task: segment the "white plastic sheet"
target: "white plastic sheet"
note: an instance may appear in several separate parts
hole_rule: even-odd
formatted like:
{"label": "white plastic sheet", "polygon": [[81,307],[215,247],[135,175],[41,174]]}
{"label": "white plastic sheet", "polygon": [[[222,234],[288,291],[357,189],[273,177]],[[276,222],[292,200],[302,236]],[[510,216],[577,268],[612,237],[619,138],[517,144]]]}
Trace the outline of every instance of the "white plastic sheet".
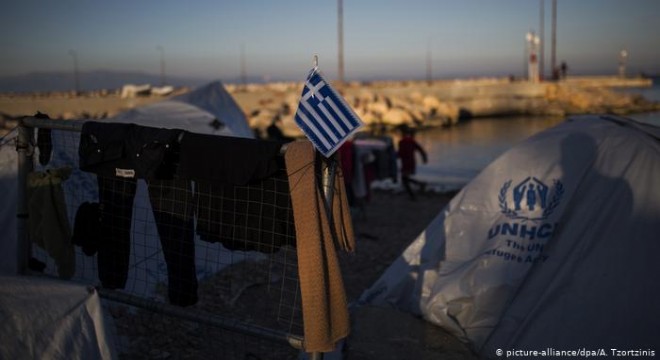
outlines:
{"label": "white plastic sheet", "polygon": [[82,360],[95,359],[113,359],[117,357],[113,339],[104,318],[99,297],[95,290],[73,283],[36,277],[0,276],[0,339],[0,359],[78,359]]}

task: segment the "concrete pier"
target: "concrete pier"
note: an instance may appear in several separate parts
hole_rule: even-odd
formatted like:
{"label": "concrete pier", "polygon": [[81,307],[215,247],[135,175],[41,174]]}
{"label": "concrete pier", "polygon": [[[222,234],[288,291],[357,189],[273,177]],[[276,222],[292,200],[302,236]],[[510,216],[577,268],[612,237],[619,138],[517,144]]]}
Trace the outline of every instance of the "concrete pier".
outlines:
{"label": "concrete pier", "polygon": [[[517,115],[564,116],[574,114],[603,113],[626,114],[660,110],[660,104],[651,102],[638,96],[624,94],[614,90],[629,87],[652,87],[652,80],[643,78],[624,78],[609,76],[590,76],[586,77],[571,77],[555,82],[534,83],[503,78],[486,78],[426,81],[389,81],[362,83],[352,82],[338,88],[362,120],[368,124],[395,126],[402,124],[414,126],[451,126],[463,118]],[[3,128],[11,128],[17,116],[32,115],[39,111],[49,114],[53,118],[106,118],[134,107],[163,100],[162,96],[121,98],[117,92],[103,91],[76,95],[66,93],[58,94],[0,94],[0,112]],[[226,86],[246,115],[251,127],[264,130],[278,114],[282,119],[285,132],[289,135],[301,135],[293,119],[303,87],[301,82],[286,83],[250,84],[245,89],[232,85]]]}
{"label": "concrete pier", "polygon": [[[425,81],[414,81],[349,83],[339,89],[363,121],[368,124],[383,124],[389,126],[404,124],[415,126],[450,126],[465,118],[526,115],[535,116],[565,116],[575,114],[604,113],[625,114],[660,110],[660,105],[637,96],[625,94],[614,90],[624,88],[652,87],[652,80],[643,78],[623,78],[603,76],[574,77],[554,82],[541,82],[513,81],[507,78],[488,78],[432,81],[431,85]],[[233,95],[249,116],[250,126],[261,129],[269,125],[273,117],[279,114],[282,118],[285,129],[292,135],[297,132],[293,119],[303,84],[282,84],[253,86],[246,92],[237,92]]]}

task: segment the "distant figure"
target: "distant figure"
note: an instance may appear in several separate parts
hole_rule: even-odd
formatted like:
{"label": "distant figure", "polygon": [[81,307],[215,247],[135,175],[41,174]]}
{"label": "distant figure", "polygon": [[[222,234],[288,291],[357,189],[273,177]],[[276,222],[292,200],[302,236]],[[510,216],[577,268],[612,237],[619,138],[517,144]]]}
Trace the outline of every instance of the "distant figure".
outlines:
{"label": "distant figure", "polygon": [[402,184],[412,200],[415,200],[415,196],[410,185],[411,183],[419,186],[422,191],[427,184],[425,183],[410,177],[415,174],[416,170],[415,152],[419,152],[422,157],[423,162],[427,163],[427,155],[425,151],[418,142],[414,139],[414,130],[404,125],[401,129],[402,137],[398,144],[398,155],[401,160],[401,172]]}
{"label": "distant figure", "polygon": [[560,72],[561,72],[560,67],[555,67],[552,71],[552,77],[554,81],[558,81],[559,80],[561,75]]}
{"label": "distant figure", "polygon": [[566,78],[567,74],[568,67],[566,62],[564,61],[563,60],[560,66],[560,70],[561,78],[564,79]]}
{"label": "distant figure", "polygon": [[281,123],[281,115],[276,115],[273,119],[270,125],[266,128],[267,135],[267,139],[280,142],[289,142],[294,140],[294,138],[286,136],[280,128],[279,126]]}

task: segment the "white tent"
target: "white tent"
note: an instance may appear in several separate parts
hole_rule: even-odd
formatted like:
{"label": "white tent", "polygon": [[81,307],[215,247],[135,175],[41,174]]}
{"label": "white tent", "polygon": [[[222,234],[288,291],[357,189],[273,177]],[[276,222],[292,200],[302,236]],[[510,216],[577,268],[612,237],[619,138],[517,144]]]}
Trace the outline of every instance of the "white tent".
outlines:
{"label": "white tent", "polygon": [[247,119],[242,110],[220,82],[215,81],[191,92],[180,95],[171,99],[174,101],[178,101],[190,104],[206,111],[214,115],[222,124],[226,125],[234,136],[242,137],[253,138],[253,132],[249,127]]}
{"label": "white tent", "polygon": [[246,117],[238,105],[224,87],[220,81],[215,81],[190,92],[162,101],[136,108],[120,114],[107,120],[111,122],[130,123],[146,126],[183,129],[193,132],[208,134],[253,138],[254,136],[248,125]]}
{"label": "white tent", "polygon": [[390,305],[421,315],[426,319],[449,330],[472,346],[482,357],[498,357],[497,349],[513,351],[518,349],[552,352],[584,349],[598,351],[625,350],[656,351],[660,340],[660,260],[660,190],[660,128],[617,117],[586,116],[576,117],[532,137],[508,151],[487,167],[456,196],[425,230],[363,295],[360,302],[376,305]]}

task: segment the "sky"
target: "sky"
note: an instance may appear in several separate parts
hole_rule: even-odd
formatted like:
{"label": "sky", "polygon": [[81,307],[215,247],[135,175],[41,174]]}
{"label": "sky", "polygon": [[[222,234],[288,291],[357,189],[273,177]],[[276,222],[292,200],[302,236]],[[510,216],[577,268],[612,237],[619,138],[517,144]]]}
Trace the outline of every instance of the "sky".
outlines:
{"label": "sky", "polygon": [[[248,77],[270,80],[304,80],[313,63],[313,56],[318,55],[320,69],[330,78],[337,78],[338,50],[337,0],[202,0],[198,1],[164,0],[22,0],[5,2],[0,13],[0,76],[19,75],[32,72],[71,71],[75,54],[80,72],[97,70],[134,71],[159,74],[162,54],[167,76],[191,77],[236,81],[240,78],[242,57]],[[551,0],[343,0],[345,80],[405,79],[425,79],[429,53],[433,78],[523,75],[527,31],[539,32],[541,3],[545,10],[545,62],[549,74],[551,33]],[[576,74],[616,74],[620,51],[626,48],[628,72],[660,74],[660,0],[557,0],[557,62],[566,61],[570,72]]]}

